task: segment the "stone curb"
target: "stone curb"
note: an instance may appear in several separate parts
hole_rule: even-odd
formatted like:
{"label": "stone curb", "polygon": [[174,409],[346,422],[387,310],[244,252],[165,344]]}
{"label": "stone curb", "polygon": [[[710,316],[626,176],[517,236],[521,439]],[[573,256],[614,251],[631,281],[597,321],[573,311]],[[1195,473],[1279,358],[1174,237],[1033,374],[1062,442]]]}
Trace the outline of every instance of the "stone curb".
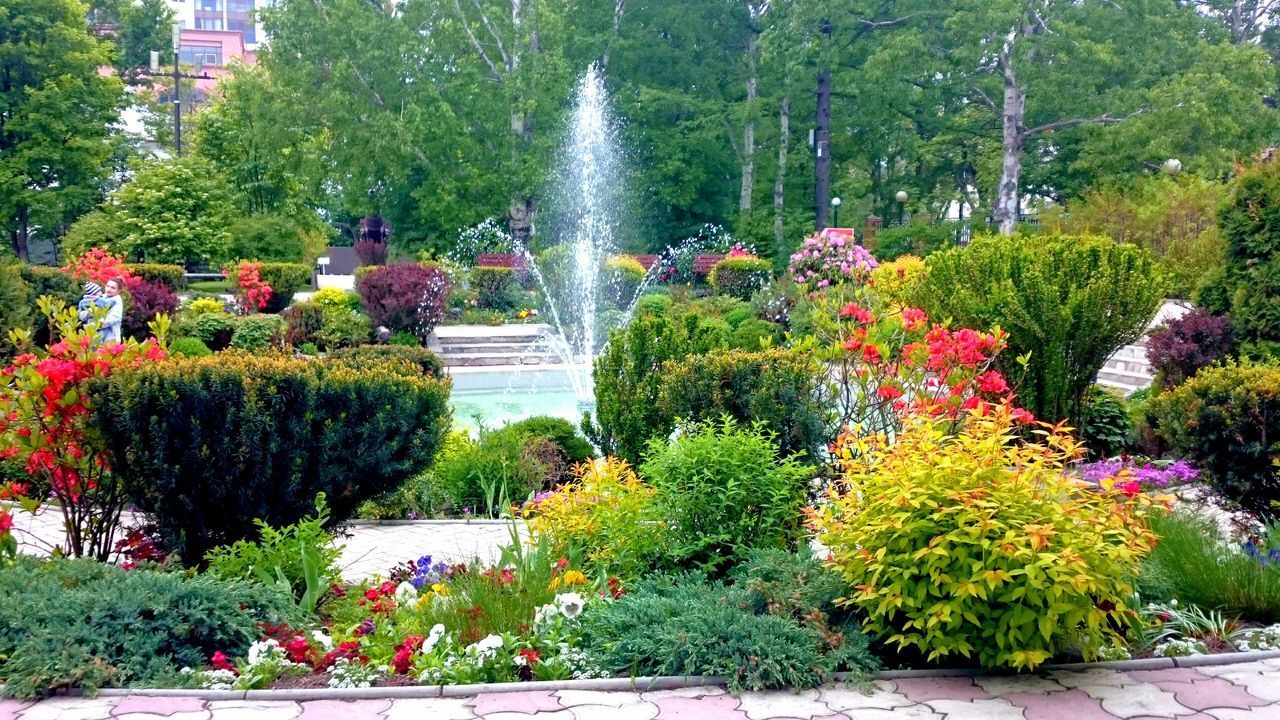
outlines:
{"label": "stone curb", "polygon": [[458,518],[456,519],[423,519],[419,520],[397,519],[351,519],[342,524],[348,527],[375,526],[402,526],[425,525],[451,525],[510,526],[510,520],[494,519],[469,519]]}
{"label": "stone curb", "polygon": [[[244,701],[292,701],[450,698],[469,697],[484,693],[583,691],[643,692],[705,686],[726,686],[729,679],[718,676],[662,676],[648,677],[440,686],[409,686],[344,689],[325,688],[235,691],[218,691],[183,689],[103,689],[97,693],[102,697],[142,696],[147,697],[193,697],[213,701],[237,700]],[[1082,671],[1100,669],[1120,671],[1136,671],[1238,664],[1276,658],[1280,658],[1280,650],[1169,658],[1156,658],[1088,663],[1073,663],[1041,666],[1041,671]],[[1000,673],[970,668],[892,670],[873,673],[871,680],[886,680],[922,678],[1013,676],[1017,673]],[[846,682],[860,680],[860,676],[850,673],[834,673],[831,682]],[[70,691],[59,695],[80,696],[80,691]]]}

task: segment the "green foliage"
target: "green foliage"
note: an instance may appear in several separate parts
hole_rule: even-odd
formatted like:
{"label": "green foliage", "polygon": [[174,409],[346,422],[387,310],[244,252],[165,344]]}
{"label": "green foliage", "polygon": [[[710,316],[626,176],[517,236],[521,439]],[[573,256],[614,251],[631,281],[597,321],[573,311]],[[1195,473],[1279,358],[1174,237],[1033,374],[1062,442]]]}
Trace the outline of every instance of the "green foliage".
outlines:
{"label": "green foliage", "polygon": [[1280,450],[1280,367],[1228,361],[1222,366],[1204,368],[1181,386],[1153,397],[1149,402],[1147,411],[1156,431],[1178,455],[1192,461],[1218,493],[1248,510],[1268,518],[1280,518],[1280,475],[1274,461]]}
{"label": "green foliage", "polygon": [[[363,519],[379,520],[394,519],[427,519],[437,517],[444,506],[449,503],[449,499],[441,490],[437,479],[433,471],[428,470],[412,476],[400,487],[362,503],[357,510],[356,516]],[[448,439],[442,454],[448,453]]]}
{"label": "green foliage", "polygon": [[282,347],[284,339],[285,321],[278,315],[263,314],[244,317],[237,321],[235,330],[228,347],[240,350],[258,352]]}
{"label": "green foliage", "polygon": [[95,421],[111,453],[114,468],[137,506],[154,517],[167,547],[180,550],[185,562],[198,562],[210,548],[255,535],[253,517],[277,527],[298,521],[310,511],[315,494],[325,492],[335,523],[350,517],[358,503],[387,491],[430,465],[449,426],[449,381],[423,377],[409,367],[387,364],[358,370],[346,364],[232,353],[207,358],[174,360],[114,376],[97,388]]}
{"label": "green foliage", "polygon": [[1007,407],[971,417],[957,434],[918,416],[891,440],[883,435],[849,435],[838,450],[847,472],[830,502],[818,508],[812,524],[852,592],[844,602],[860,611],[866,628],[887,644],[931,662],[966,657],[986,667],[1034,668],[1066,648],[1077,648],[1088,658],[1119,642],[1115,628],[1128,617],[1133,575],[1156,539],[1146,530],[1142,499],[1126,500],[1104,490],[1081,487],[1066,471],[1079,449],[1066,429],[1047,430],[1041,443],[1021,443]]}
{"label": "green foliage", "polygon": [[730,347],[750,351],[755,351],[774,346],[781,345],[785,335],[785,329],[778,324],[752,317],[744,320],[733,330],[730,340]]}
{"label": "green foliage", "polygon": [[215,352],[223,350],[230,346],[238,327],[237,318],[221,313],[204,313],[199,315],[192,321],[186,331],[189,336],[198,339]]}
{"label": "green foliage", "polygon": [[1238,338],[1257,352],[1271,354],[1280,346],[1280,293],[1280,244],[1275,230],[1280,227],[1280,160],[1272,158],[1258,163],[1242,172],[1231,186],[1229,196],[1220,213],[1218,219],[1226,245],[1226,263],[1221,280],[1223,293],[1229,300],[1228,311]]}
{"label": "green foliage", "polygon": [[1161,601],[1177,600],[1180,604],[1215,610],[1253,622],[1269,623],[1280,622],[1280,568],[1273,564],[1264,564],[1230,546],[1217,526],[1210,520],[1185,510],[1171,513],[1154,514],[1150,519],[1151,528],[1159,538],[1157,545],[1144,562],[1137,586],[1144,600]]}
{"label": "green foliage", "polygon": [[[31,308],[35,308],[37,299],[46,295],[54,297],[71,306],[75,306],[81,296],[81,287],[71,279],[69,275],[56,268],[41,266],[22,265],[20,270],[22,278],[28,285],[30,293],[26,303]],[[42,313],[35,312],[33,327],[34,333],[33,340],[38,345],[47,345],[50,338],[49,323]]]}
{"label": "green foliage", "polygon": [[50,229],[70,220],[96,203],[100,187],[113,175],[112,157],[116,146],[112,130],[125,99],[120,79],[97,71],[112,64],[112,48],[87,25],[84,4],[75,0],[7,0],[0,9],[0,74],[6,78],[0,86],[0,117],[5,118],[0,134],[0,226],[19,260],[29,261],[28,233],[36,226]]}
{"label": "green foliage", "polygon": [[180,158],[144,162],[136,170],[131,180],[114,193],[111,202],[103,208],[119,228],[119,236],[109,248],[132,260],[155,263],[220,265],[230,260],[230,227],[236,216],[232,201],[234,191],[215,166],[202,158],[190,155]]}
{"label": "green foliage", "polygon": [[16,264],[8,264],[0,262],[0,358],[8,355],[13,349],[9,343],[8,336],[10,331],[29,327],[34,314],[34,305],[32,301],[30,285],[23,279],[20,266]]}
{"label": "green foliage", "polygon": [[596,457],[596,453],[589,443],[571,422],[562,418],[542,415],[530,417],[507,425],[507,431],[548,439],[560,449],[568,462],[574,465]]}
{"label": "green foliage", "polygon": [[802,535],[801,508],[805,501],[808,483],[816,471],[791,457],[778,457],[777,436],[762,425],[747,428],[727,417],[705,425],[687,425],[681,435],[669,443],[652,439],[640,473],[658,490],[659,511],[671,530],[667,556],[676,566],[720,572],[742,560],[751,549],[759,547],[792,547]]}
{"label": "green foliage", "polygon": [[1134,420],[1123,395],[1115,390],[1098,385],[1092,385],[1086,394],[1081,414],[1079,431],[1090,458],[1094,459],[1111,458],[1130,451],[1134,448],[1136,430]]}
{"label": "green foliage", "polygon": [[326,308],[321,326],[316,335],[316,342],[328,350],[334,350],[359,346],[370,341],[373,334],[372,320],[364,313],[354,310],[344,310],[333,308]]}
{"label": "green foliage", "polygon": [[301,221],[293,217],[275,214],[256,214],[237,219],[229,228],[231,239],[228,255],[232,260],[255,260],[267,263],[298,263],[310,268],[322,253],[329,240],[329,233],[323,225],[316,221],[307,222],[304,214]]}
{"label": "green foliage", "polygon": [[330,356],[333,360],[340,361],[352,367],[376,369],[380,365],[402,363],[407,364],[424,376],[438,378],[443,377],[443,361],[434,352],[419,346],[393,345],[366,345],[340,349],[332,352]]}
{"label": "green foliage", "polygon": [[515,270],[509,267],[493,267],[479,266],[470,270],[470,285],[475,294],[478,306],[484,309],[507,312],[519,305],[522,294]]}
{"label": "green foliage", "polygon": [[674,306],[674,302],[670,295],[655,293],[646,293],[638,299],[635,311],[636,315],[641,316],[664,316],[671,312]]}
{"label": "green foliage", "polygon": [[153,263],[131,263],[126,266],[131,273],[147,281],[161,283],[168,286],[172,290],[177,291],[186,290],[187,282],[185,278],[185,268],[180,265]]}
{"label": "green foliage", "polygon": [[192,337],[181,337],[170,342],[168,349],[171,354],[194,358],[205,357],[213,353],[206,344],[198,338]]}
{"label": "green foliage", "polygon": [[91,692],[103,686],[118,687],[172,685],[181,667],[202,667],[216,650],[241,655],[260,635],[256,622],[299,622],[304,620],[287,595],[275,588],[252,582],[162,572],[143,567],[129,571],[95,561],[20,557],[16,562],[0,568],[0,674],[8,695],[25,698],[74,687]]}
{"label": "green foliage", "polygon": [[[566,470],[563,458],[554,447],[544,439],[505,427],[497,430],[482,430],[478,441],[454,447],[438,461],[434,471],[443,493],[448,496],[454,509],[486,516],[496,516],[556,482]],[[552,449],[550,454],[543,451],[546,446]]]}
{"label": "green foliage", "polygon": [[727,256],[713,267],[708,277],[710,283],[717,293],[747,301],[759,289],[768,284],[772,277],[772,263],[765,259],[752,256]]}
{"label": "green foliage", "polygon": [[813,687],[824,681],[831,672],[844,668],[866,669],[875,665],[862,640],[856,652],[830,652],[821,632],[786,617],[756,612],[752,593],[735,585],[728,587],[689,575],[643,582],[616,602],[602,605],[583,616],[586,647],[606,669],[635,676],[666,676],[715,675],[728,677],[731,691]]}
{"label": "green foliage", "polygon": [[911,255],[923,258],[935,252],[952,247],[956,244],[956,235],[960,228],[957,223],[937,223],[913,222],[907,225],[884,228],[876,232],[872,252],[881,263],[890,262],[906,255]]}
{"label": "green foliage", "polygon": [[1227,194],[1227,185],[1195,175],[1185,175],[1175,178],[1161,174],[1144,177],[1132,185],[1115,185],[1088,191],[1077,201],[1069,202],[1065,212],[1057,215],[1042,214],[1042,224],[1061,234],[1090,234],[1109,238],[1117,242],[1135,244],[1148,250],[1162,265],[1170,280],[1170,293],[1175,297],[1189,298],[1213,270],[1221,265],[1225,246],[1215,217]]}
{"label": "green foliage", "polygon": [[255,540],[241,539],[230,545],[213,548],[204,557],[208,572],[214,576],[226,579],[255,580],[264,585],[278,585],[297,599],[300,607],[313,615],[320,599],[340,578],[337,564],[342,550],[325,527],[330,519],[322,492],[316,497],[314,514],[277,530],[261,520],[256,521],[259,536]]}
{"label": "green foliage", "polygon": [[772,430],[779,451],[785,455],[802,453],[812,460],[823,457],[828,431],[828,412],[819,399],[818,386],[822,379],[822,366],[806,353],[774,349],[755,352],[724,350],[692,355],[662,364],[657,371],[661,383],[655,408],[659,422],[650,427],[651,437],[665,437],[675,425],[677,418],[695,421],[714,421],[726,416],[747,424],[758,423]]}
{"label": "green foliage", "polygon": [[95,247],[112,247],[121,236],[121,231],[114,217],[104,209],[94,209],[84,214],[74,222],[60,241],[59,246],[64,257],[77,257]]}
{"label": "green foliage", "polygon": [[[1062,236],[979,238],[969,246],[936,253],[927,259],[927,275],[916,287],[912,300],[934,318],[950,318],[958,327],[999,328],[1008,333],[1008,349],[999,358],[1001,371],[1015,383],[1020,404],[1045,421],[1069,420],[1078,423],[1084,397],[1096,373],[1115,350],[1140,338],[1159,305],[1165,286],[1157,266],[1145,250],[1099,238]],[[1024,371],[1017,358],[1030,354]]]}
{"label": "green foliage", "polygon": [[646,275],[643,265],[632,257],[625,255],[617,255],[605,258],[602,296],[621,310],[630,307]]}
{"label": "green foliage", "polygon": [[664,436],[669,432],[671,419],[658,406],[659,392],[665,380],[657,370],[662,363],[724,347],[727,343],[726,332],[694,314],[679,318],[639,316],[627,326],[614,332],[604,352],[594,360],[593,372],[596,414],[584,413],[583,428],[588,438],[606,454],[623,458],[633,465],[637,463],[648,440],[656,436]]}

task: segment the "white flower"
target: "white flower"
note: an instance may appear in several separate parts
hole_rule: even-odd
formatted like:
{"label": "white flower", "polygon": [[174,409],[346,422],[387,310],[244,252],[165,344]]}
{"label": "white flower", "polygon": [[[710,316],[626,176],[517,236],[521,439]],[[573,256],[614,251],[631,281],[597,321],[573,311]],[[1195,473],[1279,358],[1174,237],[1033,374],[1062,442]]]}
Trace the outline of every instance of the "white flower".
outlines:
{"label": "white flower", "polygon": [[478,644],[481,650],[495,650],[504,646],[504,642],[502,636],[495,634],[490,634],[480,641]]}
{"label": "white flower", "polygon": [[252,644],[247,655],[248,664],[251,666],[259,665],[265,662],[282,659],[285,653],[276,640],[272,639],[263,641],[259,641]]}
{"label": "white flower", "polygon": [[311,634],[312,640],[321,645],[326,652],[333,649],[333,639],[323,630],[314,630]]}
{"label": "white flower", "polygon": [[559,612],[567,618],[572,619],[576,617],[582,612],[585,602],[582,596],[577,593],[563,593],[555,596],[554,602],[558,606]]}
{"label": "white flower", "polygon": [[536,632],[541,632],[553,623],[555,618],[559,616],[560,612],[559,608],[554,604],[546,604],[537,609],[534,616],[534,626]]}
{"label": "white flower", "polygon": [[418,590],[409,582],[406,581],[399,584],[395,591],[395,598],[398,605],[403,605],[418,598]]}
{"label": "white flower", "polygon": [[446,631],[444,624],[437,623],[432,627],[421,648],[421,652],[428,653],[434,648],[444,635]]}

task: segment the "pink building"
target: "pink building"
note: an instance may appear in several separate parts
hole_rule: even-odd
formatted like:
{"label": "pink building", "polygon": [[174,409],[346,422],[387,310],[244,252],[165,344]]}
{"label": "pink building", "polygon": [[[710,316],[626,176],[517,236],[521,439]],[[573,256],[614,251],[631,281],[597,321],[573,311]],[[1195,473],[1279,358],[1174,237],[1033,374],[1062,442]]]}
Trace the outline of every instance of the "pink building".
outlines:
{"label": "pink building", "polygon": [[197,75],[208,76],[208,79],[195,80],[198,91],[207,94],[221,78],[229,74],[229,66],[236,63],[251,65],[256,63],[256,53],[245,48],[244,35],[239,31],[182,29],[179,59],[185,72],[189,70]]}

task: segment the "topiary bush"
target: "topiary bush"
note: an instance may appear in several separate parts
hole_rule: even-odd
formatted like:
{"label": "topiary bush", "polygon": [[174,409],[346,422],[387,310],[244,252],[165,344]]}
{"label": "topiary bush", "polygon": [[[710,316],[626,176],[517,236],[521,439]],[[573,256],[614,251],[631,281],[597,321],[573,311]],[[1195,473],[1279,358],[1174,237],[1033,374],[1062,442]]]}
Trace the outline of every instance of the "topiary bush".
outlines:
{"label": "topiary bush", "polygon": [[1238,173],[1219,212],[1218,223],[1226,244],[1226,266],[1213,282],[1222,286],[1215,292],[1229,301],[1229,307],[1221,309],[1231,317],[1235,334],[1251,354],[1276,354],[1280,347],[1280,242],[1275,229],[1280,226],[1280,159],[1272,156]]}
{"label": "topiary bush", "polygon": [[679,318],[660,316],[641,316],[612,334],[604,352],[595,359],[593,366],[595,413],[584,413],[582,427],[589,440],[606,455],[621,457],[633,465],[637,464],[649,438],[668,435],[670,419],[657,404],[663,379],[658,369],[663,362],[727,346],[727,327],[718,327],[694,314]]}
{"label": "topiary bush", "polygon": [[449,284],[445,273],[438,268],[415,263],[395,263],[377,268],[357,278],[357,289],[366,312],[375,323],[395,331],[411,332],[425,343],[435,325],[444,319],[445,303],[449,290]]}
{"label": "topiary bush", "polygon": [[748,318],[738,325],[733,331],[730,338],[730,346],[737,349],[752,351],[757,351],[762,349],[781,345],[785,338],[785,329],[778,324],[756,318]]}
{"label": "topiary bush", "polygon": [[128,285],[123,318],[121,328],[124,335],[141,341],[153,335],[147,325],[160,314],[171,314],[178,308],[179,300],[173,289],[165,283],[145,280],[136,280]]}
{"label": "topiary bush", "polygon": [[1146,354],[1148,361],[1156,373],[1154,383],[1166,389],[1172,388],[1186,381],[1202,368],[1220,360],[1234,355],[1236,350],[1234,338],[1228,318],[1214,315],[1200,309],[1196,309],[1156,329],[1149,334],[1146,344]]}
{"label": "topiary bush", "polygon": [[237,319],[235,331],[228,346],[240,350],[258,352],[270,349],[278,349],[283,347],[286,329],[286,321],[280,315],[253,315]]}
{"label": "topiary bush", "polygon": [[[36,301],[40,297],[48,295],[61,300],[69,306],[75,306],[81,297],[82,289],[68,274],[54,267],[31,265],[20,265],[22,280],[28,285],[30,295],[26,305],[34,310]],[[33,342],[41,347],[49,344],[50,334],[47,320],[41,313],[33,312]]]}
{"label": "topiary bush", "polygon": [[818,388],[824,370],[810,354],[778,349],[761,351],[718,350],[663,363],[656,375],[662,379],[655,408],[656,423],[651,430],[654,436],[665,437],[675,426],[677,418],[694,421],[715,421],[726,415],[744,423],[761,423],[774,432],[778,451],[785,455],[802,453],[814,461],[824,456],[830,415],[819,399]]}
{"label": "topiary bush", "polygon": [[772,278],[772,262],[750,255],[735,255],[731,254],[720,261],[712,268],[708,280],[717,293],[746,301],[758,290],[766,286]]}
{"label": "topiary bush", "polygon": [[233,337],[237,329],[237,318],[221,313],[205,313],[197,316],[187,331],[190,336],[198,339],[215,352],[223,350],[230,346]]}
{"label": "topiary bush", "polygon": [[168,349],[171,354],[194,358],[206,357],[212,354],[212,352],[207,345],[197,338],[193,337],[182,337],[176,339],[169,343]]}
{"label": "topiary bush", "polygon": [[801,509],[815,469],[797,461],[794,456],[779,456],[776,436],[761,425],[743,426],[727,416],[718,422],[686,426],[681,435],[670,442],[651,440],[640,472],[657,490],[658,513],[666,522],[668,542],[664,551],[670,563],[680,567],[719,573],[743,559],[751,549],[765,547],[792,548],[803,534]]}
{"label": "topiary bush", "polygon": [[507,425],[509,431],[548,439],[560,449],[568,462],[575,465],[596,457],[595,450],[570,421],[557,417],[543,415],[530,417]]}
{"label": "topiary bush", "polygon": [[120,476],[131,499],[154,518],[164,542],[188,563],[198,562],[210,548],[253,536],[255,517],[277,527],[298,521],[312,510],[316,493],[326,493],[335,523],[347,519],[361,501],[386,492],[430,464],[450,424],[449,381],[425,377],[404,365],[388,363],[361,369],[344,364],[227,352],[210,358],[178,359],[116,375],[95,387],[94,420],[111,455],[113,472]]}
{"label": "topiary bush", "polygon": [[154,263],[128,263],[125,268],[134,276],[153,283],[162,283],[175,292],[187,289],[187,282],[185,276],[185,269],[182,265]]}
{"label": "topiary bush", "polygon": [[1226,499],[1265,518],[1280,519],[1280,478],[1274,461],[1280,453],[1280,366],[1229,362],[1222,366],[1205,368],[1179,387],[1148,400],[1147,412],[1156,432],[1169,444],[1175,453],[1192,461],[1218,493]]}
{"label": "topiary bush", "polygon": [[215,651],[241,656],[260,635],[258,623],[305,623],[289,595],[278,588],[245,581],[158,571],[143,566],[129,571],[113,565],[85,559],[42,560],[20,555],[14,562],[0,566],[0,676],[8,696],[30,698],[76,687],[91,693],[101,687],[167,686],[180,683],[180,668],[204,666]]}
{"label": "topiary bush", "polygon": [[[914,292],[914,301],[932,317],[949,318],[958,326],[980,328],[999,327],[1007,333],[1008,350],[999,356],[1000,370],[1015,383],[1020,404],[1043,420],[1078,423],[1083,399],[1097,372],[1116,349],[1140,339],[1161,301],[1166,286],[1159,267],[1146,251],[1130,245],[1118,245],[1102,238],[1061,236],[1026,236],[979,238],[969,246],[935,253],[926,260],[927,274]],[[1017,359],[1029,355],[1025,369]]]}
{"label": "topiary bush", "polygon": [[643,265],[633,257],[626,255],[615,255],[606,258],[604,265],[604,273],[602,295],[619,309],[625,309],[631,306],[647,274]]}
{"label": "topiary bush", "polygon": [[444,364],[438,355],[428,349],[418,346],[390,345],[367,345],[339,349],[332,352],[330,358],[358,368],[376,368],[379,364],[400,362],[407,363],[424,376],[440,378],[444,376]]}
{"label": "topiary bush", "polygon": [[522,293],[515,269],[508,267],[499,267],[479,266],[471,269],[469,277],[471,287],[475,294],[477,306],[483,309],[505,312],[509,312],[519,305],[522,298]]}
{"label": "topiary bush", "polygon": [[326,307],[320,328],[316,335],[315,342],[329,351],[361,346],[373,339],[373,325],[369,316],[354,310]]}
{"label": "topiary bush", "polygon": [[870,283],[876,296],[889,307],[902,307],[909,306],[917,285],[922,281],[926,273],[925,261],[915,255],[904,255],[892,261],[883,263],[870,273]]}
{"label": "topiary bush", "polygon": [[844,482],[816,512],[811,522],[851,591],[844,602],[862,613],[865,628],[892,648],[930,662],[969,658],[986,667],[1034,668],[1067,648],[1079,648],[1087,659],[1122,642],[1116,632],[1131,611],[1132,579],[1156,538],[1146,529],[1143,500],[1083,485],[1065,472],[1078,455],[1077,442],[1062,428],[1046,428],[1043,443],[1021,443],[1008,405],[971,416],[957,435],[918,415],[896,437],[848,435],[837,450],[845,469]]}

